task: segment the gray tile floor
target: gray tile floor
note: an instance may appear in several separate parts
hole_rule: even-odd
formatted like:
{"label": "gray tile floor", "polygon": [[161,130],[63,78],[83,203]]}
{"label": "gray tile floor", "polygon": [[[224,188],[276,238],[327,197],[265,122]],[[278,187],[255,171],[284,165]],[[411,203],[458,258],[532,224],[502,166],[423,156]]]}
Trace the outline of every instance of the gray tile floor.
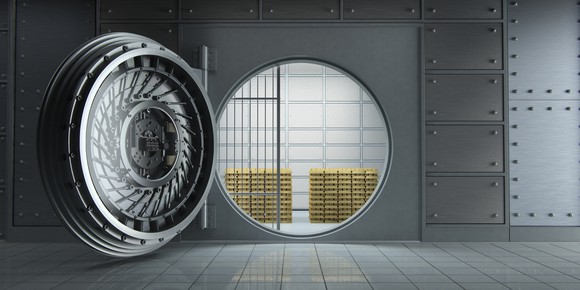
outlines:
{"label": "gray tile floor", "polygon": [[171,244],[154,253],[144,257],[128,259],[111,258],[93,252],[83,245],[74,243],[0,243],[0,289],[193,289],[300,290],[323,289],[333,290],[382,289],[580,289],[580,243],[387,243],[365,244],[199,244],[181,242]]}

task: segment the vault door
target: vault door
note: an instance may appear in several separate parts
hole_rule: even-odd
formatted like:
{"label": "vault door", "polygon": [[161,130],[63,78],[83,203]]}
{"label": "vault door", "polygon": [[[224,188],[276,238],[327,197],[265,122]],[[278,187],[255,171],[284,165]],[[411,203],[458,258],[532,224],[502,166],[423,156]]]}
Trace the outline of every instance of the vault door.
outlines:
{"label": "vault door", "polygon": [[214,122],[213,111],[197,77],[181,58],[152,40],[138,35],[123,33],[113,33],[98,37],[88,42],[70,55],[55,73],[46,92],[39,123],[39,159],[43,180],[53,206],[67,228],[81,240],[96,250],[114,256],[135,256],[155,250],[168,242],[188,225],[199,211],[207,195],[210,182],[213,178],[214,154]]}

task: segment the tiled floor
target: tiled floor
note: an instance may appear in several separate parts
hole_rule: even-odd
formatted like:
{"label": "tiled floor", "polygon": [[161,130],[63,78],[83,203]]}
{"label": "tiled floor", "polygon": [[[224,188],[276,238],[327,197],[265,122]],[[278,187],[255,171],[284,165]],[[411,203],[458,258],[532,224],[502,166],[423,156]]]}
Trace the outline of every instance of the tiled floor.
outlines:
{"label": "tiled floor", "polygon": [[144,257],[129,259],[109,258],[93,252],[81,244],[61,243],[40,244],[22,243],[0,243],[0,289],[223,289],[240,289],[249,290],[272,289],[296,290],[327,289],[332,290],[383,289],[580,289],[580,243],[399,243],[353,244],[197,244],[183,243],[173,243],[153,254]]}

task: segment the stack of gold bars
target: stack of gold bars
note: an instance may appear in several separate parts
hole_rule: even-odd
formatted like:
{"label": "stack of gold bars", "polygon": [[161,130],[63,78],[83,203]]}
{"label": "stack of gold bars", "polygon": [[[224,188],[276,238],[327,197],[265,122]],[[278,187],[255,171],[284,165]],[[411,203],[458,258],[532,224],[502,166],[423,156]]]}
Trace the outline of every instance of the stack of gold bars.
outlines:
{"label": "stack of gold bars", "polygon": [[[277,170],[270,168],[226,168],[225,178],[227,189],[233,200],[249,215],[260,222],[267,223],[273,223],[277,222],[277,210],[278,206],[277,185]],[[280,223],[292,223],[292,171],[288,168],[282,168],[280,171],[281,178],[280,199]]]}
{"label": "stack of gold bars", "polygon": [[378,171],[373,168],[311,168],[309,178],[310,187],[309,194],[309,215],[311,223],[338,223],[347,219],[351,216],[364,205],[374,191],[378,183]]}

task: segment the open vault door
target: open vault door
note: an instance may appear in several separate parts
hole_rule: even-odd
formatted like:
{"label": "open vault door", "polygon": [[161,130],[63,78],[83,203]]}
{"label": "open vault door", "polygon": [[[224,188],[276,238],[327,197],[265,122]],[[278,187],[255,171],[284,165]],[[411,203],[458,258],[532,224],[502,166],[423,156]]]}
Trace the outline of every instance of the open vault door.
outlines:
{"label": "open vault door", "polygon": [[125,33],[113,33],[100,36],[86,43],[70,55],[61,65],[53,77],[46,92],[39,123],[39,160],[43,181],[53,206],[66,227],[83,242],[100,252],[114,256],[134,256],[150,252],[166,244],[193,220],[207,196],[214,172],[215,135],[213,110],[199,80],[185,61],[153,40],[137,35]]}

